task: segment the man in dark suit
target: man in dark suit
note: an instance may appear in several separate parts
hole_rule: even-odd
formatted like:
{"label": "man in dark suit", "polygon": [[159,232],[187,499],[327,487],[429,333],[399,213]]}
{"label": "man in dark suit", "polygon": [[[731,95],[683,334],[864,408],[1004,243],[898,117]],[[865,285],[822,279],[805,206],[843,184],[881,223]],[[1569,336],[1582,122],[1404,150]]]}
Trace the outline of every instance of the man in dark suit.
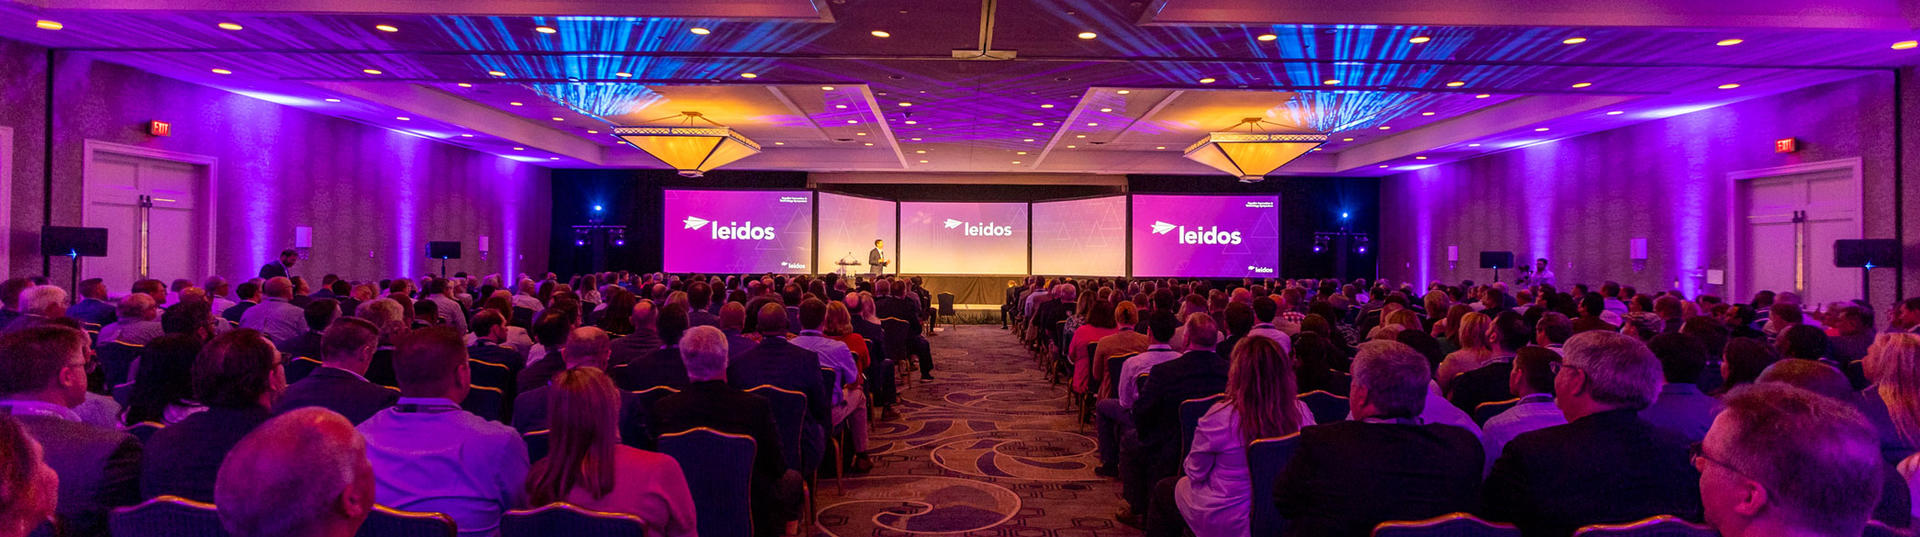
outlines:
{"label": "man in dark suit", "polygon": [[643,390],[658,386],[667,386],[679,389],[689,384],[678,345],[679,340],[687,328],[690,313],[687,306],[671,303],[661,308],[657,320],[657,332],[667,346],[638,357],[629,357],[615,373],[613,380],[624,390]]}
{"label": "man in dark suit", "polygon": [[271,262],[263,266],[258,273],[258,277],[263,280],[279,277],[290,277],[289,270],[300,259],[296,250],[290,248],[282,251],[275,262]]}
{"label": "man in dark suit", "polygon": [[1555,380],[1556,403],[1570,423],[1522,434],[1506,445],[1485,482],[1484,513],[1488,519],[1514,523],[1529,537],[1565,537],[1583,525],[1628,522],[1665,513],[1693,521],[1702,520],[1698,474],[1688,455],[1689,441],[1679,433],[1656,427],[1637,415],[1654,400],[1662,381],[1661,363],[1641,341],[1620,333],[1593,331],[1574,335],[1563,349],[1564,361]]}
{"label": "man in dark suit", "polygon": [[85,424],[72,409],[85,402],[88,371],[95,366],[84,351],[90,340],[84,332],[61,326],[42,326],[0,336],[0,411],[13,415],[42,446],[42,459],[59,477],[56,518],[65,531],[61,535],[106,536],[109,510],[139,502],[138,481],[142,447],[132,435],[116,430]]}
{"label": "man in dark suit", "polygon": [[[550,361],[564,358],[568,370],[586,367],[605,369],[609,355],[609,335],[598,327],[580,327],[571,331],[561,358],[549,357]],[[547,384],[520,393],[512,403],[512,425],[522,433],[549,428],[549,401],[552,391]],[[619,421],[622,443],[645,449],[651,449],[651,437],[648,433],[645,403],[632,393],[623,390],[621,412]]]}
{"label": "man in dark suit", "polygon": [[212,503],[218,470],[227,452],[254,428],[272,417],[270,404],[285,387],[280,368],[280,355],[263,333],[248,329],[239,329],[217,336],[202,349],[193,369],[194,398],[209,407],[157,432],[146,443],[146,461],[142,468],[141,491],[143,497],[174,495],[200,502]]}
{"label": "man in dark suit", "polygon": [[1452,425],[1422,424],[1418,418],[1424,410],[1431,371],[1427,358],[1407,345],[1389,340],[1363,343],[1353,364],[1349,404],[1354,419],[1302,429],[1297,450],[1283,471],[1275,495],[1282,514],[1288,519],[1287,537],[1341,537],[1367,534],[1377,523],[1393,520],[1418,520],[1458,511],[1470,511],[1475,505],[1484,456],[1480,443],[1472,432]]}
{"label": "man in dark suit", "polygon": [[728,345],[725,335],[713,327],[694,327],[680,341],[685,369],[693,382],[682,392],[664,397],[654,404],[651,429],[661,434],[670,434],[697,428],[709,428],[725,433],[750,436],[757,442],[751,488],[756,534],[766,536],[782,534],[784,522],[797,518],[801,498],[798,473],[786,467],[782,454],[781,442],[769,403],[765,398],[745,392],[728,384]]}
{"label": "man in dark suit", "polygon": [[1514,356],[1534,338],[1534,332],[1528,329],[1520,314],[1507,311],[1496,315],[1493,325],[1495,356],[1486,364],[1476,369],[1456,375],[1449,384],[1447,398],[1452,404],[1471,415],[1477,406],[1483,403],[1507,400],[1516,397],[1509,389],[1509,378],[1512,372]]}
{"label": "man in dark suit", "polygon": [[[658,307],[650,300],[642,300],[636,304],[630,314],[629,319],[634,329],[633,333],[620,338],[613,343],[613,354],[609,365],[622,365],[635,358],[641,357],[661,348],[665,344],[658,331]],[[607,314],[618,314],[616,311]]]}
{"label": "man in dark suit", "polygon": [[910,327],[909,338],[905,343],[912,348],[894,349],[894,360],[908,359],[912,356],[918,356],[922,380],[932,380],[933,363],[931,359],[930,343],[921,335],[921,325],[918,307],[906,297],[906,282],[881,279],[875,282],[875,295],[876,313],[878,317],[897,319],[907,322]]}
{"label": "man in dark suit", "polygon": [[279,345],[279,350],[288,357],[289,361],[296,357],[320,358],[324,352],[322,346],[323,332],[342,314],[335,299],[319,299],[309,303],[304,309],[304,317],[308,331]]}
{"label": "man in dark suit", "polygon": [[263,300],[261,293],[261,283],[253,281],[247,281],[235,287],[235,294],[241,301],[223,311],[217,313],[231,323],[238,324],[246,311]]}
{"label": "man in dark suit", "polygon": [[820,372],[820,355],[814,351],[793,344],[785,338],[788,328],[785,308],[776,302],[763,305],[759,311],[756,326],[763,340],[751,350],[729,361],[727,376],[732,386],[744,390],[765,384],[802,393],[807,399],[806,425],[803,429],[801,451],[802,473],[806,474],[817,465],[823,452],[825,433],[831,419],[831,398]]}
{"label": "man in dark suit", "polygon": [[[1220,338],[1217,324],[1206,314],[1196,313],[1189,316],[1185,326],[1189,350],[1178,358],[1153,366],[1131,409],[1140,447],[1123,456],[1121,472],[1125,495],[1135,513],[1142,513],[1152,488],[1159,479],[1179,474],[1181,459],[1179,407],[1183,401],[1215,395],[1224,392],[1229,366],[1227,359],[1214,351]],[[1123,442],[1123,450],[1130,447]]]}
{"label": "man in dark suit", "polygon": [[68,308],[67,315],[81,322],[103,326],[112,323],[116,318],[115,311],[117,306],[107,301],[108,293],[102,279],[94,278],[81,281],[77,289],[81,299]]}
{"label": "man in dark suit", "polygon": [[686,287],[689,307],[687,325],[692,326],[719,326],[719,319],[717,314],[711,306],[714,299],[711,285],[703,281],[694,281]]}
{"label": "man in dark suit", "polygon": [[567,311],[561,310],[550,310],[542,313],[534,323],[530,334],[535,340],[544,354],[538,359],[527,365],[517,373],[515,382],[516,390],[522,392],[538,387],[547,385],[553,376],[566,369],[563,357],[563,346],[574,324]]}
{"label": "man in dark suit", "polygon": [[397,390],[373,384],[364,377],[379,345],[379,331],[372,323],[359,318],[343,317],[332,323],[322,335],[320,348],[323,364],[299,381],[289,386],[273,408],[278,415],[303,407],[314,406],[326,408],[340,414],[356,425],[395,403],[400,395]]}
{"label": "man in dark suit", "polygon": [[474,315],[470,323],[476,337],[475,342],[468,349],[470,359],[507,366],[511,370],[516,372],[524,367],[524,358],[516,351],[504,345],[507,337],[507,322],[504,316],[494,310],[488,309]]}
{"label": "man in dark suit", "polygon": [[874,242],[874,247],[870,250],[868,258],[868,264],[870,267],[870,272],[875,275],[885,274],[887,266],[890,264],[890,260],[885,256],[883,240],[877,238]]}

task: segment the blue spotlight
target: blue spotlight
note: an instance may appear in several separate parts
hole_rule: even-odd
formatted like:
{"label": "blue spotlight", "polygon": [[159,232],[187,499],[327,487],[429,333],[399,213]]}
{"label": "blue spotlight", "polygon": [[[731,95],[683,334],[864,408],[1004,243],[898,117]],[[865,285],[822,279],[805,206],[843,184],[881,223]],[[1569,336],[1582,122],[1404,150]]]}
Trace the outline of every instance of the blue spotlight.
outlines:
{"label": "blue spotlight", "polygon": [[596,212],[599,212],[604,210],[603,206],[597,204],[592,206],[592,210]]}
{"label": "blue spotlight", "polygon": [[1340,214],[1340,218],[1343,220],[1350,218],[1350,214],[1344,211]]}

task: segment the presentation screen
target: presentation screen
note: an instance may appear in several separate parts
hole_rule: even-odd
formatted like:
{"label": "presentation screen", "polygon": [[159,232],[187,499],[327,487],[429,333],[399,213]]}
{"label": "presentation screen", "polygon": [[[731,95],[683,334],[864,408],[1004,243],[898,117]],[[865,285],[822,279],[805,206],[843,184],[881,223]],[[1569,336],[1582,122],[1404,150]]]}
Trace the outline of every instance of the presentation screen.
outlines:
{"label": "presentation screen", "polygon": [[1132,203],[1133,274],[1140,277],[1277,277],[1279,273],[1278,200],[1277,195],[1133,195]]}
{"label": "presentation screen", "polygon": [[1033,235],[1033,273],[1045,275],[1096,276],[1123,276],[1126,269],[1126,196],[1112,196],[1096,198],[1034,203],[1032,207]]}
{"label": "presentation screen", "polygon": [[810,273],[812,237],[812,191],[711,191],[669,190],[664,192],[663,268],[668,272],[721,273]]}
{"label": "presentation screen", "polygon": [[[818,195],[818,248],[814,265],[820,273],[837,272],[843,268],[836,263],[847,258],[862,264],[844,267],[846,272],[852,274],[869,274],[873,269],[866,264],[875,239],[885,240],[885,253],[890,260],[896,246],[896,203],[892,201],[822,192]],[[898,265],[886,267],[888,273],[897,273]]]}
{"label": "presentation screen", "polygon": [[891,250],[897,252],[896,263],[900,272],[924,274],[1026,274],[1029,233],[1027,203],[974,203],[900,202],[901,244]]}

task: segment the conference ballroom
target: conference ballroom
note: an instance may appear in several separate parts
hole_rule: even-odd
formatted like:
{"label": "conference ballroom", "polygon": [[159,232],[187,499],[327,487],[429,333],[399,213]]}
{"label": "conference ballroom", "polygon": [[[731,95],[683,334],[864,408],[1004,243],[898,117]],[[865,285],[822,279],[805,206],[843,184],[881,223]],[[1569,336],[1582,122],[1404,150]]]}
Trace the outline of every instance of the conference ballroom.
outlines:
{"label": "conference ballroom", "polygon": [[1211,0],[0,0],[0,537],[1913,537],[1920,528],[1920,6],[1909,0],[1345,1]]}

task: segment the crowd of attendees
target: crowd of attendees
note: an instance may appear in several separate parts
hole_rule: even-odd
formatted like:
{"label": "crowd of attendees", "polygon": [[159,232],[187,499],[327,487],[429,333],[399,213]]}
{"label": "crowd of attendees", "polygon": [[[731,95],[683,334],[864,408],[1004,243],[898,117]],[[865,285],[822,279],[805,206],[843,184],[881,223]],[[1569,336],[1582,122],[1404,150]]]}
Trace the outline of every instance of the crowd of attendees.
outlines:
{"label": "crowd of attendees", "polygon": [[[1255,480],[1272,480],[1274,505],[1289,537],[1365,537],[1381,522],[1421,520],[1461,512],[1516,526],[1527,537],[1567,537],[1583,526],[1633,522],[1664,514],[1707,525],[1727,537],[1798,535],[1857,537],[1870,520],[1905,529],[1919,510],[1909,494],[1920,472],[1920,297],[1891,305],[1883,328],[1869,304],[1850,302],[1807,307],[1795,293],[1760,292],[1747,304],[1671,291],[1644,293],[1623,285],[1459,285],[1317,280],[1216,281],[1033,278],[1008,284],[1003,310],[1018,335],[1090,411],[1098,433],[1100,475],[1119,479],[1126,505],[1115,517],[1154,536],[1239,537],[1249,535]],[[1290,458],[1272,475],[1255,475],[1248,460],[1250,445],[1294,441]],[[1182,421],[1181,403],[1220,396],[1197,420]]]}
{"label": "crowd of attendees", "polygon": [[[754,534],[781,535],[799,518],[807,482],[844,464],[846,473],[866,473],[869,419],[895,419],[896,378],[913,364],[929,380],[933,364],[923,331],[929,297],[916,279],[603,273],[578,276],[442,277],[355,282],[328,275],[316,283],[286,274],[291,255],[244,283],[141,280],[116,297],[96,278],[75,285],[76,297],[40,278],[15,278],[0,285],[0,535],[107,536],[111,511],[165,495],[214,505],[225,529],[235,536],[352,535],[377,504],[402,511],[446,514],[462,536],[497,535],[506,512],[563,501],[592,511],[637,515],[650,535],[691,536],[700,534],[688,479],[701,473],[653,450],[657,437],[703,428],[753,438],[751,500]],[[776,419],[783,404],[755,394],[769,386],[803,395],[799,436],[783,438]]]}

